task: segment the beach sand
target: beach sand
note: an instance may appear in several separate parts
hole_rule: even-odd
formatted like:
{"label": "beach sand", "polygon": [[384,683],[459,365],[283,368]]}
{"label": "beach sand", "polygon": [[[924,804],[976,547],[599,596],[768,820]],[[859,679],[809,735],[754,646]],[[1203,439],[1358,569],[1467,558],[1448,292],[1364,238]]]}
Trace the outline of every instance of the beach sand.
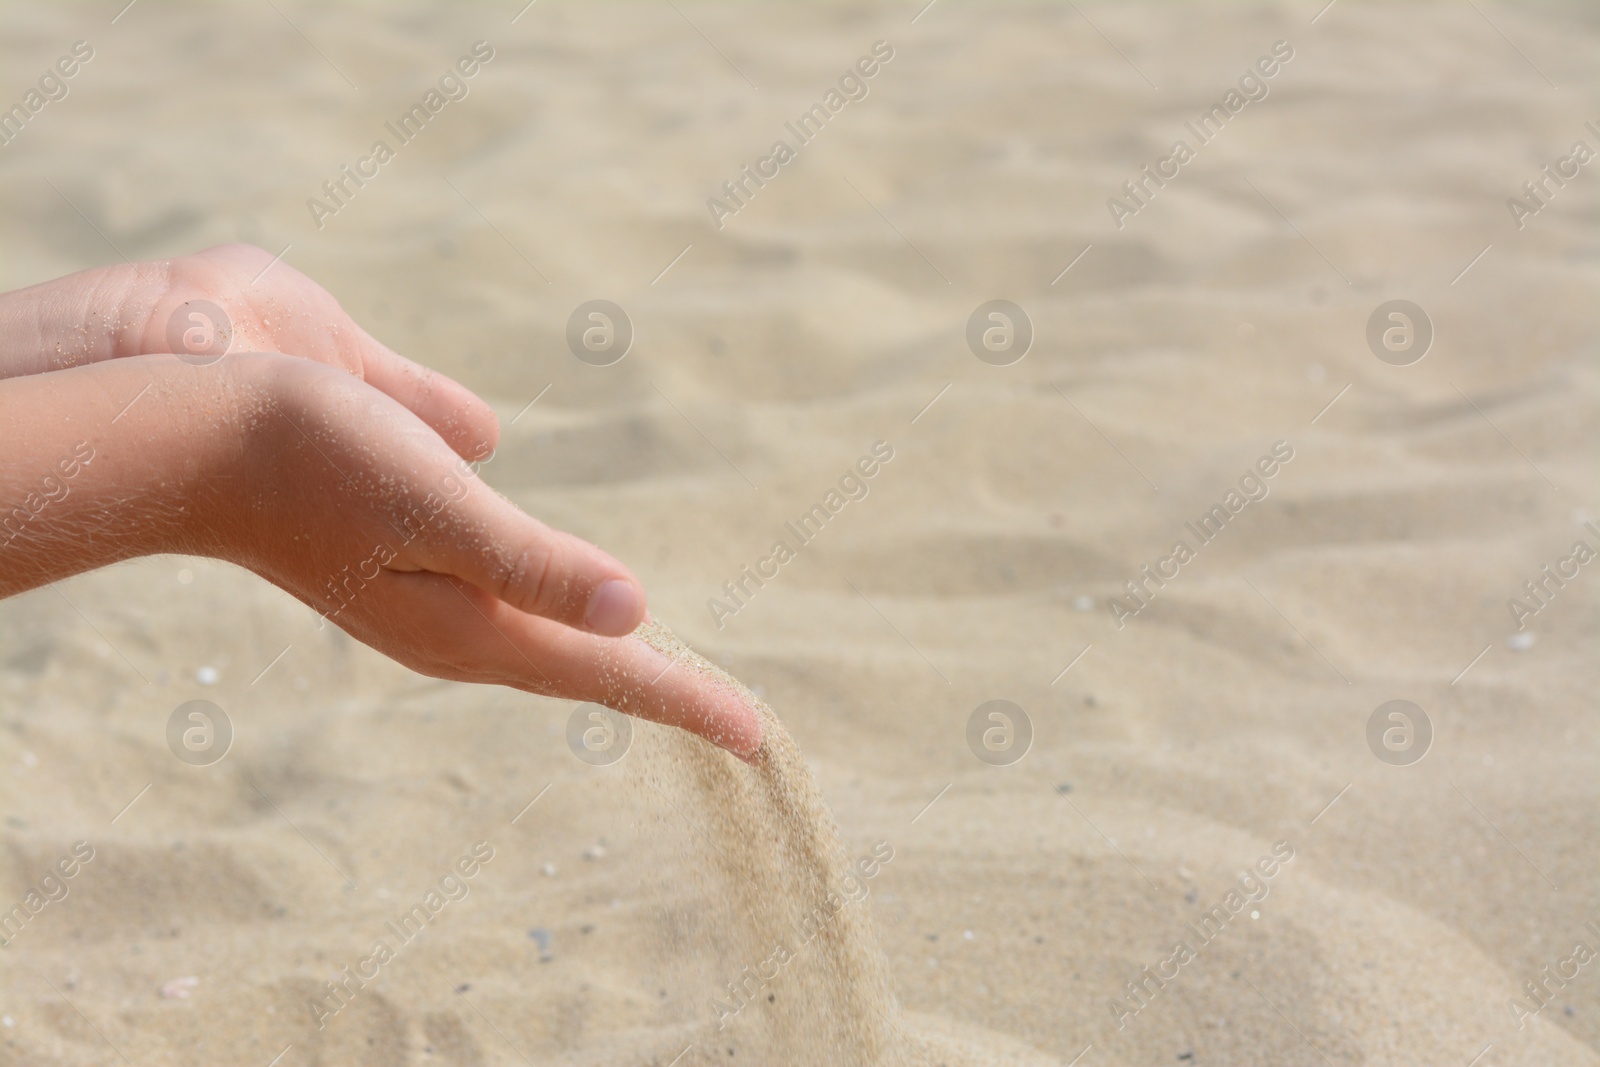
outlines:
{"label": "beach sand", "polygon": [[[933,1064],[1600,1064],[1600,963],[1563,964],[1580,942],[1597,949],[1595,567],[1585,566],[1519,629],[1506,604],[1596,526],[1596,176],[1591,163],[1518,227],[1505,201],[1594,132],[1596,16],[1573,6],[1335,4],[922,6],[464,5],[451,10],[142,4],[111,21],[116,6],[8,9],[2,106],[82,39],[95,56],[0,154],[0,287],[20,287],[90,266],[248,240],[319,280],[381,340],[462,380],[497,406],[505,438],[482,477],[538,517],[599,543],[637,570],[658,619],[776,709],[818,778],[850,860],[891,849],[848,916],[877,930],[902,1010],[894,1021]],[[726,936],[738,884],[694,775],[748,771],[646,723],[617,764],[586,766],[565,742],[572,703],[421,678],[367,650],[255,576],[214,561],[159,556],[0,602],[0,909],[11,909],[81,841],[93,855],[0,951],[0,1064],[692,1064],[761,1062],[717,1030],[713,1004],[748,965]],[[706,199],[757,161],[880,40],[894,49],[856,99],[717,228]],[[494,59],[335,212],[315,220],[308,204],[482,39]],[[1281,40],[1294,56],[1146,202],[1121,192]],[[723,593],[881,441],[893,455],[748,601]],[[593,298],[622,305],[636,333],[624,360],[593,367],[567,351],[567,317]],[[1368,350],[1368,316],[1391,298],[1422,306],[1436,334],[1423,360],[1396,367]],[[191,767],[167,749],[168,717],[192,698],[221,706],[235,735],[221,762]],[[968,317],[992,298],[1020,304],[1035,332],[1025,359],[996,367],[968,350]],[[968,748],[969,717],[998,698],[1023,708],[1033,736],[1019,761],[990,766]],[[1413,701],[1432,728],[1424,759],[1398,766],[1368,747],[1368,719],[1388,700]],[[383,937],[401,949],[321,1027],[310,1004]],[[1273,475],[1208,544],[1189,530],[1277,448]],[[802,952],[743,1011],[777,1011],[828,973]],[[447,879],[464,888],[409,942],[389,927]],[[1142,570],[1184,539],[1194,554],[1159,588]],[[1241,871],[1265,861],[1264,897],[1229,910]]]}

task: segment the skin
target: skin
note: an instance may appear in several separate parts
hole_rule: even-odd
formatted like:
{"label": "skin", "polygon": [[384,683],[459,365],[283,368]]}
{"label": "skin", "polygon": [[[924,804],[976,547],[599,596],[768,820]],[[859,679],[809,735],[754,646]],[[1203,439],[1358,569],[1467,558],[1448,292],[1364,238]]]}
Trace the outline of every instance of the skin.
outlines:
{"label": "skin", "polygon": [[[747,759],[762,739],[757,715],[737,694],[671,662],[631,633],[647,617],[644,589],[623,564],[587,542],[538,522],[479,480],[468,462],[491,456],[500,432],[491,408],[465,387],[384,347],[353,322],[326,290],[258,248],[229,244],[178,259],[90,270],[0,297],[0,596],[9,596],[123,559],[158,553],[202,554],[248,568],[307,604],[359,640],[422,674],[593,702],[695,732]],[[224,309],[234,329],[227,355],[211,363],[170,354],[166,325],[175,308],[199,298]]]}

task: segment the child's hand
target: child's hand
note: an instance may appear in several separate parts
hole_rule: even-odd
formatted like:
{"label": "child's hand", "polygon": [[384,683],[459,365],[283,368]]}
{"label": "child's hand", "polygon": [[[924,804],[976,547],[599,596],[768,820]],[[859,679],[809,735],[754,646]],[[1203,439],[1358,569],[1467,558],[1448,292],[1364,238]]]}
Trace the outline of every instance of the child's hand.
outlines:
{"label": "child's hand", "polygon": [[346,314],[331,294],[301,273],[258,247],[231,243],[173,259],[96,268],[0,296],[0,378],[45,372],[122,357],[173,352],[167,325],[174,312],[188,301],[205,300],[221,308],[231,322],[231,352],[279,352],[337,367],[379,389],[412,411],[468,460],[489,456],[498,441],[498,424],[490,407],[459,383],[395,353],[371,337]]}
{"label": "child's hand", "polygon": [[748,755],[760,741],[759,725],[737,697],[707,689],[691,670],[666,671],[669,661],[630,634],[644,618],[644,590],[623,565],[593,545],[534,520],[476,478],[431,429],[393,400],[338,370],[290,357],[262,355],[239,359],[235,370],[249,380],[239,403],[261,423],[223,507],[209,506],[218,553],[249,567],[308,603],[358,639],[420,672],[442,678],[507,685],[541,693],[588,700],[698,732]]}
{"label": "child's hand", "polygon": [[[0,596],[122,559],[158,552],[191,552],[231,560],[273,581],[359,639],[422,673],[595,702],[696,732],[745,756],[761,743],[760,722],[741,698],[668,661],[631,633],[646,613],[642,587],[622,564],[592,545],[538,523],[479,481],[459,457],[484,457],[497,436],[492,411],[472,394],[377,345],[343,316],[326,293],[294,274],[284,284],[303,287],[313,311],[273,302],[259,317],[278,343],[308,344],[320,358],[239,352],[207,367],[133,350],[151,345],[161,302],[191,299],[181,288],[149,304],[145,338],[116,327],[118,312],[92,309],[95,288],[79,274],[54,290],[39,286],[0,300],[0,502],[26,502],[0,518]],[[15,345],[32,332],[41,349],[21,351]],[[59,349],[70,369],[46,371]],[[319,339],[316,323],[343,325]],[[134,306],[121,290],[116,308]]]}

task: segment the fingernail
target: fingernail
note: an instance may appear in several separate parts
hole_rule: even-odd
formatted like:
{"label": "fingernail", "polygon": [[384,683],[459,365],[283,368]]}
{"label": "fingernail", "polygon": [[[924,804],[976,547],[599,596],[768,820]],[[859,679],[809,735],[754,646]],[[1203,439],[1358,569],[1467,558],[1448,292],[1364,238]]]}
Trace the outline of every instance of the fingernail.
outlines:
{"label": "fingernail", "polygon": [[618,637],[631,631],[638,613],[638,598],[633,585],[623,579],[611,579],[602,583],[591,596],[584,619],[587,628],[597,633]]}

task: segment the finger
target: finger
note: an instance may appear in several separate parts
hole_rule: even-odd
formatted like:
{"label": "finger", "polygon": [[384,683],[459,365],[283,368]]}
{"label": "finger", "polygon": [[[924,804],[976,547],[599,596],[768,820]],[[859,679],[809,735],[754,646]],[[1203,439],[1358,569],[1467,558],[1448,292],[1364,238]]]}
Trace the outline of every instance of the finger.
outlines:
{"label": "finger", "polygon": [[631,633],[643,620],[646,606],[643,586],[620,561],[590,543],[530,517],[477,478],[455,479],[447,483],[460,493],[453,501],[435,497],[438,515],[418,514],[412,525],[422,532],[407,553],[407,561],[430,571],[454,575],[524,612],[608,637]]}
{"label": "finger", "polygon": [[251,308],[255,320],[236,323],[236,350],[247,347],[284,352],[325,362],[352,372],[412,411],[466,460],[482,460],[491,454],[498,442],[499,426],[492,408],[462,384],[402,356],[380,343],[350,317],[330,292],[288,264],[274,260],[266,251],[249,245],[233,244],[211,248],[173,263],[168,302],[175,307],[183,300],[210,292],[226,292],[230,278],[257,277],[262,284],[249,286],[238,295]]}
{"label": "finger", "polygon": [[377,341],[352,321],[351,328],[356,331],[365,381],[404,405],[432,428],[465,460],[485,460],[499,444],[499,420],[489,405],[470,390],[447,376],[399,355]]}
{"label": "finger", "polygon": [[602,637],[586,634],[539,616],[528,615],[479,590],[438,574],[387,572],[365,590],[337,622],[359,639],[427,675],[457,680],[506,685],[544,695],[595,702],[632,715],[688,730],[749,761],[762,743],[762,729],[758,713],[739,689],[654,649],[638,636]]}

